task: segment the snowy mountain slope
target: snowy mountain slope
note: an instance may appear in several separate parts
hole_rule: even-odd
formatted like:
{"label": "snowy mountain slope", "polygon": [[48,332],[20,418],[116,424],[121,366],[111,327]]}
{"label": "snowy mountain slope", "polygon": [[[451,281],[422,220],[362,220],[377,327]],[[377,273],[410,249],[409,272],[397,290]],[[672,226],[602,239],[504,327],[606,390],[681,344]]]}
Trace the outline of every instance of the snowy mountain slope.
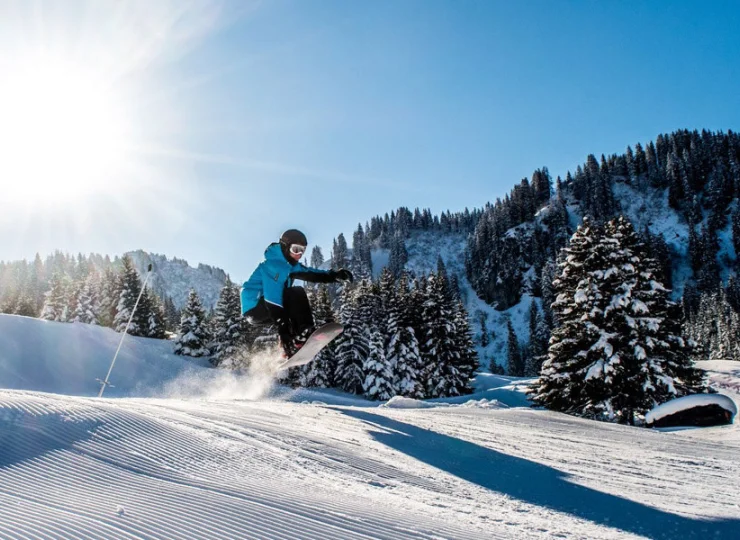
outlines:
{"label": "snowy mountain slope", "polygon": [[[466,234],[422,231],[413,231],[406,241],[408,259],[405,269],[418,275],[424,275],[437,270],[437,259],[441,256],[449,276],[456,276],[465,307],[470,317],[470,323],[482,367],[487,370],[491,359],[496,360],[498,364],[505,365],[507,345],[506,322],[510,319],[520,341],[526,343],[529,339],[529,311],[532,297],[524,294],[520,303],[505,311],[498,311],[477,296],[466,276],[465,267],[465,254],[467,238]],[[373,250],[373,274],[377,277],[388,263],[387,250]],[[479,320],[482,313],[486,320],[486,330],[488,334],[489,344],[484,347],[480,346],[482,329]]]}
{"label": "snowy mountain slope", "polygon": [[[482,374],[476,381],[476,393],[469,397],[383,406],[333,391],[291,390],[277,386],[264,372],[242,374],[213,369],[172,356],[163,348],[170,344],[144,338],[126,338],[111,379],[117,386],[105,395],[147,395],[160,397],[103,399],[0,389],[0,538],[267,538],[585,538],[734,538],[740,522],[736,493],[740,487],[740,430],[737,425],[709,429],[663,432],[600,423],[519,407],[527,380]],[[17,387],[75,390],[89,395],[88,382],[107,368],[115,335],[108,328],[44,322],[22,317],[0,315],[0,385],[5,386],[14,375]]]}
{"label": "snowy mountain slope", "polygon": [[200,297],[204,307],[209,308],[215,307],[221,290],[226,280],[226,273],[221,269],[201,264],[196,268],[190,266],[186,261],[177,258],[169,259],[163,255],[147,253],[141,250],[127,253],[132,259],[137,270],[143,282],[148,266],[151,262],[153,269],[150,284],[154,291],[162,297],[169,296],[179,310],[186,304],[189,291],[193,287]]}

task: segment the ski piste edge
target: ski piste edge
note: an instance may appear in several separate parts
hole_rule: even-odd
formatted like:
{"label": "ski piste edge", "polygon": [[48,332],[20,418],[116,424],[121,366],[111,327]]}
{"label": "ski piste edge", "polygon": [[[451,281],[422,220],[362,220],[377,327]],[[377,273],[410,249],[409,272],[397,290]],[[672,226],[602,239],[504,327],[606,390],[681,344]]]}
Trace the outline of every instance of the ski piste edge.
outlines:
{"label": "ski piste edge", "polygon": [[291,357],[279,364],[278,369],[281,370],[304,365],[312,361],[319,352],[343,332],[343,326],[335,322],[331,322],[323,325],[315,330],[309,337],[301,348]]}

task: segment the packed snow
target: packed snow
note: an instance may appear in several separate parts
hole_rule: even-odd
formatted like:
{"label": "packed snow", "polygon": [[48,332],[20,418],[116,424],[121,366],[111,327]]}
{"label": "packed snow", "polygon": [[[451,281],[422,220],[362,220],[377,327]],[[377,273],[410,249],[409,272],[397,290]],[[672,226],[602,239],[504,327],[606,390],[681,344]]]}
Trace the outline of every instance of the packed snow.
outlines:
{"label": "packed snow", "polygon": [[[688,430],[653,430],[601,423],[530,408],[524,393],[531,380],[480,373],[471,396],[425,401],[396,398],[383,404],[329,390],[293,390],[274,384],[275,357],[265,354],[248,374],[212,369],[206,360],[193,361],[171,354],[172,343],[126,336],[104,399],[94,398],[121,337],[109,329],[0,314],[0,426],[0,538],[125,539],[157,538],[208,539],[261,538],[349,539],[634,538],[737,538],[740,527],[740,432],[737,425]],[[730,382],[738,375],[736,366],[711,366],[725,377],[725,395],[739,399]]]}

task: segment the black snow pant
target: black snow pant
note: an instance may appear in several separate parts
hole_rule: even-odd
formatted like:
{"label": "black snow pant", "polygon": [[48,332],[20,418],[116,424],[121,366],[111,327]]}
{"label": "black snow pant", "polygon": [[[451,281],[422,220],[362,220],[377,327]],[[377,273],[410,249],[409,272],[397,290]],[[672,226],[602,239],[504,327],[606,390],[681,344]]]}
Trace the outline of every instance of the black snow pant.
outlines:
{"label": "black snow pant", "polygon": [[[314,321],[312,312],[306,292],[303,287],[295,286],[291,287],[285,287],[283,295],[283,316],[289,320],[293,337],[297,336],[303,332],[314,327]],[[261,298],[256,306],[243,314],[249,318],[250,322],[257,325],[270,324],[274,323],[273,317],[264,299],[265,298]]]}

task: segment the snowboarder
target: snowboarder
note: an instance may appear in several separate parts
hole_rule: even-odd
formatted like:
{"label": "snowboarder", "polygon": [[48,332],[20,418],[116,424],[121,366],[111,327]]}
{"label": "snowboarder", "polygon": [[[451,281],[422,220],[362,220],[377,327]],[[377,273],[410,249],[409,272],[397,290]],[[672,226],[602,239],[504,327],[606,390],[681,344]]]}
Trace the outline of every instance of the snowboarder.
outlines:
{"label": "snowboarder", "polygon": [[307,241],[306,236],[300,231],[291,228],[281,235],[279,242],[270,244],[265,251],[265,260],[259,264],[247,281],[243,283],[240,296],[242,313],[252,325],[273,324],[277,327],[280,343],[286,358],[290,358],[299,349],[314,330],[313,314],[304,287],[292,286],[295,279],[311,282],[324,283],[332,283],[342,280],[353,281],[352,273],[348,269],[330,270],[323,270],[306,266],[298,262],[306,251]]}

